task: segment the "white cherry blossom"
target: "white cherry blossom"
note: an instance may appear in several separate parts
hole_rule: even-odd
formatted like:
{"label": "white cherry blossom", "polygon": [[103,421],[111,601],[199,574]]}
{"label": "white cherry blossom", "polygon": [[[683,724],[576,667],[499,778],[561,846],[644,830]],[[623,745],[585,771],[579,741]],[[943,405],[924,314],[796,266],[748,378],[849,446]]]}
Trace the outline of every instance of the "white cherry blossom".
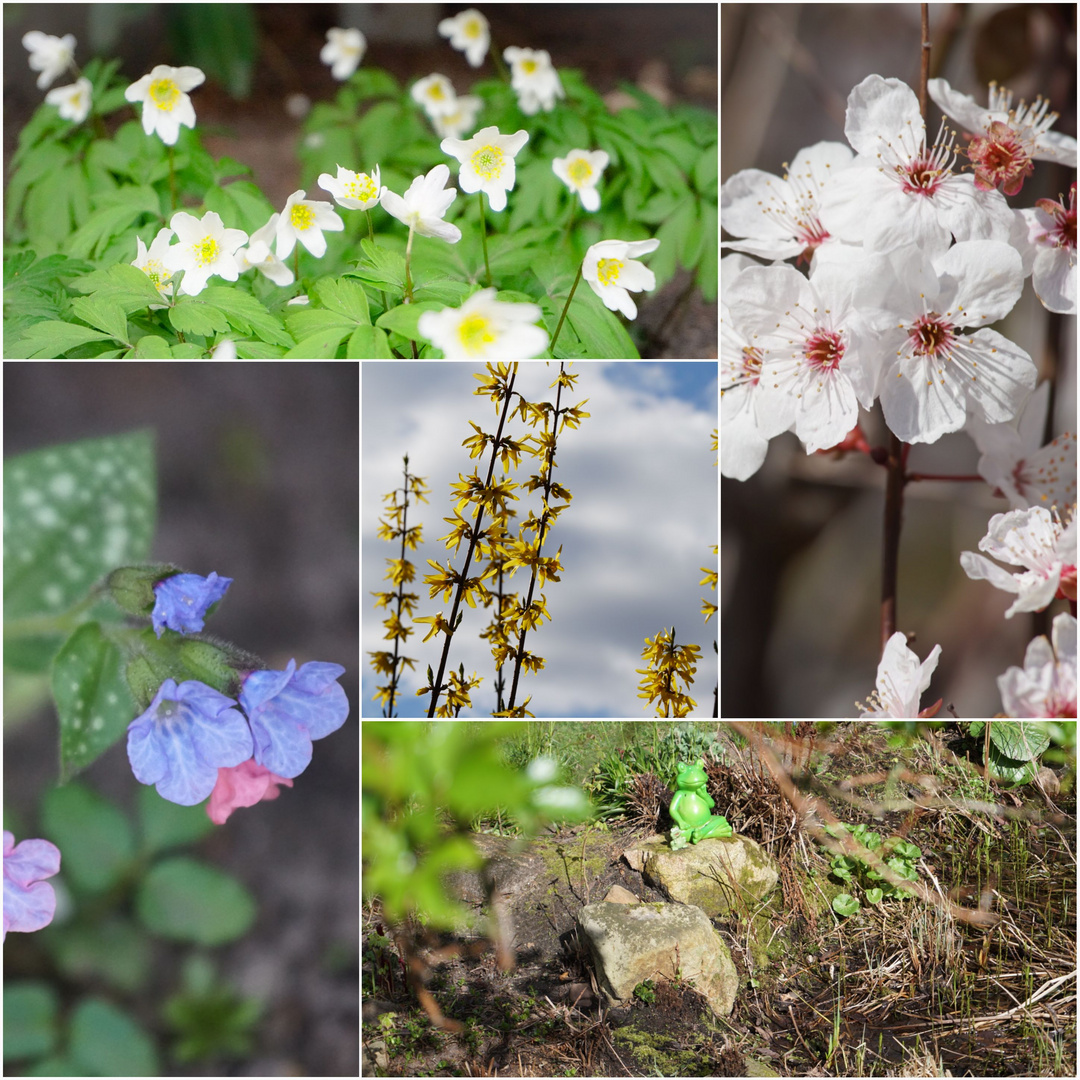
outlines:
{"label": "white cherry blossom", "polygon": [[1026,236],[1021,242],[1022,254],[1031,265],[1034,289],[1045,308],[1056,313],[1076,315],[1077,309],[1076,180],[1070,187],[1068,207],[1063,197],[1058,202],[1048,199],[1038,199],[1035,208],[1019,210],[1018,214],[1026,229]]}
{"label": "white cherry blossom", "polygon": [[721,224],[729,234],[740,239],[722,242],[721,247],[773,260],[781,260],[796,256],[809,260],[820,246],[831,239],[821,222],[818,211],[822,191],[832,178],[850,164],[854,156],[847,146],[834,142],[820,142],[798,152],[782,178],[757,169],[741,170],[722,184],[720,194]]}
{"label": "white cherry blossom", "polygon": [[1053,646],[1042,634],[1031,641],[1026,650],[1024,668],[1010,667],[997,681],[1006,715],[1015,718],[1038,717],[1042,718],[1077,717],[1077,623],[1075,617],[1062,613],[1055,617],[1052,628]]}
{"label": "white cherry blossom", "polygon": [[860,311],[880,334],[879,355],[888,358],[878,371],[876,383],[888,427],[904,442],[931,442],[962,427],[970,409],[994,424],[1012,420],[1036,383],[1036,367],[1027,353],[987,325],[1005,317],[1020,297],[1024,281],[1020,257],[1010,246],[994,240],[965,241],[931,257],[912,246],[866,260],[855,299]]}
{"label": "white cherry blossom", "polygon": [[837,174],[822,193],[819,212],[821,223],[832,236],[877,251],[889,251],[910,243],[925,249],[946,250],[953,236],[957,241],[986,238],[1008,241],[1014,216],[1000,192],[977,190],[972,176],[952,172],[955,155],[951,138],[927,147],[925,127],[914,92],[899,80],[870,75],[850,92],[844,132],[858,155],[850,167]]}
{"label": "white cherry blossom", "polygon": [[1003,562],[1024,567],[1022,572],[1010,573],[983,556],[967,551],[961,553],[960,562],[967,575],[974,580],[987,580],[998,589],[1016,594],[1018,598],[1004,614],[1008,619],[1018,612],[1042,611],[1058,594],[1076,600],[1076,523],[1073,519],[1066,528],[1059,517],[1041,506],[994,515],[990,520],[988,532],[978,544],[980,550]]}
{"label": "white cherry blossom", "polygon": [[[941,655],[941,645],[936,645],[921,664],[918,657],[908,646],[905,634],[898,631],[887,642],[878,666],[875,691],[868,700],[869,708],[857,703],[863,717],[881,717],[912,718],[920,716],[920,696],[928,687]],[[926,715],[933,715],[937,708],[932,711],[927,710]]]}
{"label": "white cherry blossom", "polygon": [[982,453],[977,471],[997,492],[1007,498],[1013,509],[1027,509],[1030,505],[1065,506],[1077,501],[1076,438],[1073,432],[1064,432],[1044,446],[1042,442],[1049,399],[1050,383],[1044,381],[1030,396],[1018,417],[1011,423],[989,424],[975,414],[969,415],[965,427]]}

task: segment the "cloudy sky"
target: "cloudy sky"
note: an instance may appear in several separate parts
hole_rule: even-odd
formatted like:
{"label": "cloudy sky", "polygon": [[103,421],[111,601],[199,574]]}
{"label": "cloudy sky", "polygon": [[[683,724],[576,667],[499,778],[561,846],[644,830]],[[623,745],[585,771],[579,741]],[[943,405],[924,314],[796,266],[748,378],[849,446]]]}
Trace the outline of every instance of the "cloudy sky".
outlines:
{"label": "cloudy sky", "polygon": [[[563,544],[561,582],[549,581],[544,589],[552,621],[526,637],[526,649],[545,658],[544,671],[522,677],[516,701],[532,695],[530,710],[538,717],[643,717],[645,701],[637,698],[643,641],[674,625],[677,644],[699,644],[701,662],[690,694],[699,704],[692,716],[711,717],[716,679],[716,616],[706,626],[701,613],[702,596],[716,604],[716,591],[700,584],[702,567],[717,567],[712,548],[718,538],[718,474],[710,434],[718,425],[717,362],[578,362],[570,370],[580,376],[568,402],[582,401],[591,418],[559,434],[555,477],[574,497],[549,533],[543,553],[552,554]],[[469,421],[494,434],[499,418],[488,396],[475,396],[477,362],[364,362],[362,366],[362,593],[364,661],[368,652],[393,648],[383,637],[384,609],[375,609],[371,591],[389,591],[385,559],[399,556],[398,547],[376,537],[383,495],[402,484],[402,456],[408,452],[411,472],[427,480],[429,505],[410,506],[408,525],[422,521],[424,544],[408,556],[418,569],[410,589],[420,596],[417,615],[449,614],[451,603],[429,598],[427,559],[461,568],[466,545],[456,555],[437,539],[448,533],[453,506],[449,485],[490,459],[470,459],[461,442],[473,434]],[[485,678],[472,695],[475,716],[489,716],[494,708],[493,663],[487,642],[476,635],[490,622],[491,610],[463,607],[465,617],[451,645],[450,664]],[[415,672],[407,671],[397,716],[425,716],[429,696],[417,697],[429,663],[437,671],[443,635],[421,642],[430,624],[419,624],[402,652],[418,659]],[[515,387],[530,401],[555,400],[556,364],[522,362]],[[363,679],[363,716],[382,715],[372,696],[380,681],[368,662]],[[540,515],[539,493],[519,492],[517,522],[527,518],[529,505]],[[526,457],[510,478],[521,485],[535,469]],[[529,578],[520,570],[509,587],[525,594]],[[513,420],[509,434],[518,439],[532,430]]]}

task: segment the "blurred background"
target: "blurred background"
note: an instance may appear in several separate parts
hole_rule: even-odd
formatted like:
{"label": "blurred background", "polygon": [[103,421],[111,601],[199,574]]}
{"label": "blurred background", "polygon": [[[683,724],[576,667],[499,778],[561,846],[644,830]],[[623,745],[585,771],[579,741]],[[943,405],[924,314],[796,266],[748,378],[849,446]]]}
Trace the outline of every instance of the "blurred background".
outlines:
{"label": "blurred background", "polygon": [[[255,926],[245,937],[212,953],[223,979],[243,994],[265,1002],[253,1056],[230,1067],[181,1065],[179,1075],[356,1075],[358,1057],[358,610],[358,369],[352,363],[194,364],[60,362],[4,365],[4,457],[61,442],[151,428],[157,436],[158,526],[151,557],[204,575],[214,570],[235,580],[207,630],[260,656],[271,669],[316,660],[340,663],[351,715],[340,730],[314,745],[313,763],[278,799],[239,811],[195,848],[196,855],[238,877],[259,904]],[[57,781],[57,721],[43,687],[36,708],[25,684],[17,715],[5,684],[4,803],[29,836],[38,836],[38,801]],[[130,812],[138,790],[121,740],[78,778]],[[74,985],[44,965],[36,934],[15,934],[5,947],[5,976],[51,977],[68,1002],[101,985]],[[162,1000],[175,990],[184,950],[158,942],[154,956],[152,988],[138,1004],[140,1022],[158,1032]]]}
{"label": "blurred background", "polygon": [[[764,466],[750,481],[721,481],[721,717],[855,717],[855,705],[873,690],[880,649],[879,600],[884,471],[860,454],[843,459],[807,455],[793,434],[773,439]],[[823,140],[844,142],[844,117],[849,91],[870,73],[918,84],[921,7],[917,4],[721,4],[721,181],[748,167],[778,174],[799,150]],[[959,566],[959,552],[976,549],[991,516],[1010,508],[983,484],[919,482],[906,486],[898,587],[898,628],[917,634],[911,646],[922,660],[937,643],[943,654],[922,706],[942,698],[962,717],[992,716],[1002,708],[995,678],[1012,665],[1022,666],[1026,644],[1068,606],[1057,600],[1044,614],[1002,618],[1011,598],[985,582],[970,581]],[[931,4],[931,77],[941,77],[985,106],[992,78],[1030,102],[1040,93],[1060,115],[1054,129],[1076,137],[1076,5]],[[1052,434],[1076,430],[1076,319],[1048,313],[1028,286],[1014,311],[995,328],[1024,348],[1055,387]],[[970,437],[960,433],[911,449],[910,472],[974,474],[979,455]],[[1019,208],[1066,193],[1076,171],[1037,161],[1034,175],[1008,203]],[[872,446],[886,438],[878,409],[860,419]],[[931,101],[927,128],[936,133],[941,114]]]}

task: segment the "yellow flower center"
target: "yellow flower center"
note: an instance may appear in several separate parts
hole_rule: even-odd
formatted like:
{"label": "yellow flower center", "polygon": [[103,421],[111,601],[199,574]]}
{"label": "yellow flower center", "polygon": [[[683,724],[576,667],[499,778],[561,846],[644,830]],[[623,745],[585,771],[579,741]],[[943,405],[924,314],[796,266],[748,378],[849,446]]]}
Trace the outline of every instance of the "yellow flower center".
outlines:
{"label": "yellow flower center", "polygon": [[487,346],[495,340],[495,334],[490,330],[491,325],[490,320],[479,314],[472,314],[463,319],[458,327],[458,333],[462,344],[468,353],[473,356],[482,356]]}
{"label": "yellow flower center", "polygon": [[623,264],[619,259],[613,259],[601,258],[598,263],[597,268],[597,275],[601,284],[608,285],[617,280]]}
{"label": "yellow flower center", "polygon": [[206,236],[203,240],[193,245],[196,256],[200,265],[203,266],[213,263],[218,257],[219,247],[215,239],[211,236]]}
{"label": "yellow flower center", "polygon": [[522,70],[527,74],[532,74],[537,70],[538,66],[537,62],[531,59],[527,59],[522,62]]}
{"label": "yellow flower center", "polygon": [[377,188],[372,178],[365,174],[358,174],[357,180],[348,182],[345,186],[346,196],[365,201],[375,198],[377,194]]}
{"label": "yellow flower center", "polygon": [[474,19],[468,19],[464,26],[464,32],[467,37],[474,38],[480,37],[481,33],[481,26],[478,20]]}
{"label": "yellow flower center", "polygon": [[315,215],[313,209],[309,206],[302,203],[298,203],[292,207],[290,215],[290,221],[293,227],[302,231],[307,229],[313,225]]}
{"label": "yellow flower center", "polygon": [[159,260],[150,260],[144,268],[144,271],[160,293],[164,294],[167,285],[171,280],[172,275]]}
{"label": "yellow flower center", "polygon": [[431,98],[435,100],[441,100],[445,99],[445,94],[441,85],[442,84],[435,83],[430,86],[428,93]]}
{"label": "yellow flower center", "polygon": [[153,81],[150,86],[150,95],[158,109],[167,112],[171,112],[175,104],[181,95],[181,91],[173,80],[167,78]]}
{"label": "yellow flower center", "polygon": [[575,185],[580,186],[586,183],[592,175],[592,170],[587,160],[579,158],[573,161],[568,167],[568,175]]}
{"label": "yellow flower center", "polygon": [[476,173],[485,180],[490,180],[499,175],[502,169],[504,156],[503,151],[498,147],[487,145],[474,152],[471,158],[472,166]]}

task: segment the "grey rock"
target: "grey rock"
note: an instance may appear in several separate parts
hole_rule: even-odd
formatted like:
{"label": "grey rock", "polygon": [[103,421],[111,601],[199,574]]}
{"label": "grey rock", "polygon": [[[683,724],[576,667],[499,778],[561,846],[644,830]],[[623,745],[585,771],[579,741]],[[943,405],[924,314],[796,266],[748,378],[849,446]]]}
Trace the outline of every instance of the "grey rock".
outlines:
{"label": "grey rock", "polygon": [[601,990],[610,998],[625,1001],[631,997],[636,986],[647,979],[682,977],[701,993],[716,1016],[725,1017],[731,1014],[738,986],[738,976],[727,948],[700,907],[678,904],[641,904],[629,906],[606,901],[585,906],[578,915],[579,932],[592,954]]}

